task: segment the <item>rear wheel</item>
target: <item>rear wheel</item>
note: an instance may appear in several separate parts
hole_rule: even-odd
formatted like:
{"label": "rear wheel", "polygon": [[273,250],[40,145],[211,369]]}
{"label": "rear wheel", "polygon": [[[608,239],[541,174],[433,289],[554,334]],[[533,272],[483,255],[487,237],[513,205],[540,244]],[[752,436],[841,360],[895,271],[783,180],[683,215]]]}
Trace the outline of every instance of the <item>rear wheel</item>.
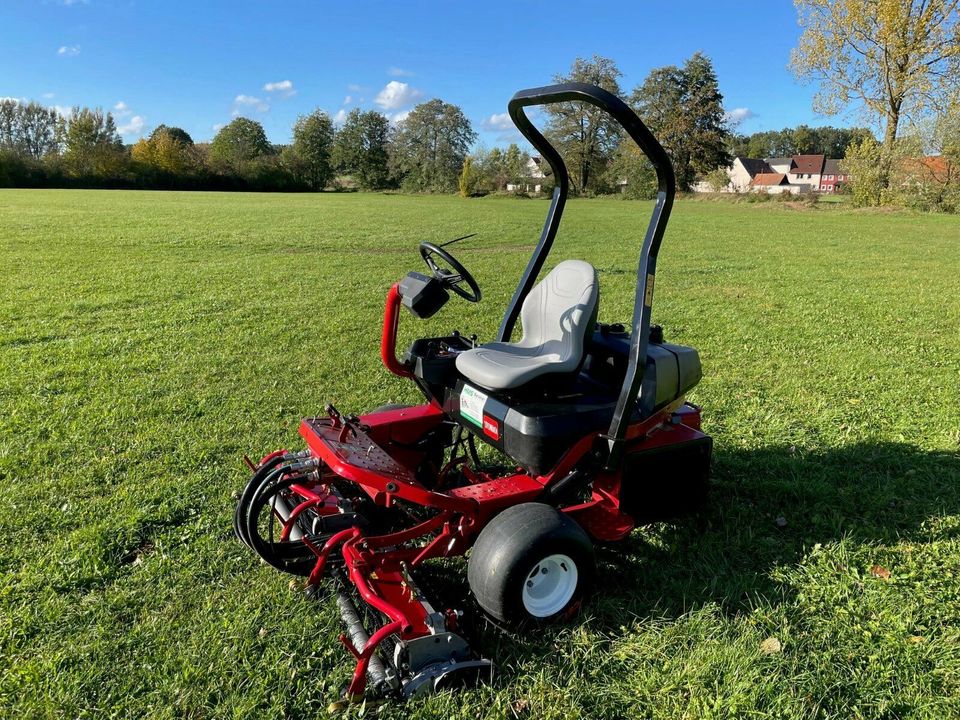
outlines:
{"label": "rear wheel", "polygon": [[553,507],[540,503],[525,503],[504,510],[483,529],[477,539],[468,562],[468,578],[471,589],[484,612],[497,621],[515,626],[542,624],[566,620],[578,611],[595,573],[595,563],[591,541],[578,524]]}

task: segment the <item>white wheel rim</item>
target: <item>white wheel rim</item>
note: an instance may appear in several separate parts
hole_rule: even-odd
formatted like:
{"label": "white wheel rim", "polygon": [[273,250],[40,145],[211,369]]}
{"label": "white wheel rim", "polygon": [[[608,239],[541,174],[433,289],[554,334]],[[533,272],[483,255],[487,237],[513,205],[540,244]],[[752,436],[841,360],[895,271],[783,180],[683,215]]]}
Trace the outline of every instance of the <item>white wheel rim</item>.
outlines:
{"label": "white wheel rim", "polygon": [[576,565],[569,556],[562,554],[555,554],[544,558],[533,566],[524,580],[522,595],[522,602],[527,612],[534,617],[545,618],[557,614],[566,607],[575,593],[578,581],[578,573]]}

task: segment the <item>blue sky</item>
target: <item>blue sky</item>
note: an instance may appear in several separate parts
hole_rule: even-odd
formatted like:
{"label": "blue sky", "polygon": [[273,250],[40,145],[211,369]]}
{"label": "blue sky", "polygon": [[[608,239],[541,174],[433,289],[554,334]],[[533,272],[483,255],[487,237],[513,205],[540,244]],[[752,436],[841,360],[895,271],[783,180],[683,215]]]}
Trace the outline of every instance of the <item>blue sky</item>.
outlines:
{"label": "blue sky", "polygon": [[31,99],[63,107],[79,104],[112,109],[128,143],[161,123],[183,127],[198,141],[211,139],[218,127],[239,113],[262,122],[272,142],[287,142],[296,116],[319,106],[333,115],[359,105],[399,117],[415,103],[435,96],[462,106],[487,147],[513,139],[503,115],[509,97],[520,88],[548,84],[555,74],[567,71],[574,57],[601,54],[615,59],[623,73],[621,85],[627,93],[655,66],[680,63],[698,49],[714,59],[726,108],[744,117],[739,129],[748,132],[806,123],[850,124],[843,118],[822,118],[810,109],[814,87],[800,85],[786,68],[799,32],[792,0],[676,0],[668,2],[593,3],[533,0],[482,3],[224,0],[184,2],[140,0],[0,0],[0,96]]}

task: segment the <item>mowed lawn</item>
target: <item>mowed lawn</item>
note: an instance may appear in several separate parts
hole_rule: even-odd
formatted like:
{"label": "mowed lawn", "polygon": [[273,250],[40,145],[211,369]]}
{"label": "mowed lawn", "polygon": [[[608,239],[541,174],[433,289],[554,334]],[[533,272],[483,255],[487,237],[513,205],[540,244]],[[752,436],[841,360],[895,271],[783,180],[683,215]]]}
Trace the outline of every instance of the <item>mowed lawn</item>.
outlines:
{"label": "mowed lawn", "polygon": [[[281,447],[300,448],[297,421],[332,403],[354,413],[388,402],[416,402],[416,391],[381,368],[378,351],[383,298],[390,283],[420,265],[416,244],[477,232],[479,236],[451,248],[480,281],[485,299],[475,306],[455,299],[429,322],[402,315],[401,341],[458,328],[490,340],[539,233],[546,201],[374,195],[297,195],[2,190],[0,205],[0,717],[190,718],[323,716],[352,671],[333,602],[312,603],[288,585],[291,579],[259,563],[231,534],[234,496],[248,477],[240,458]],[[676,206],[660,258],[654,314],[669,340],[698,347],[706,376],[690,398],[704,408],[704,427],[715,439],[714,491],[701,518],[637,530],[624,546],[600,550],[601,582],[578,624],[517,638],[487,632],[483,649],[499,667],[494,685],[402,705],[353,709],[364,716],[449,718],[960,717],[960,217],[682,201]],[[639,243],[651,205],[613,199],[570,202],[551,261],[574,256],[593,262],[601,274],[601,321],[629,320]]]}

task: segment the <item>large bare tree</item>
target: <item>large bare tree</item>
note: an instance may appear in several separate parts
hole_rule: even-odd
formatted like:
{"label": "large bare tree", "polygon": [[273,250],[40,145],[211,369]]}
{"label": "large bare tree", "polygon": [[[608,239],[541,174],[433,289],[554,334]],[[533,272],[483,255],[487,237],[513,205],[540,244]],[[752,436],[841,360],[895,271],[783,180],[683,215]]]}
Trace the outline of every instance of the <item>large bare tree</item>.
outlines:
{"label": "large bare tree", "polygon": [[902,119],[944,106],[960,86],[960,23],[958,19],[959,0],[795,0],[803,33],[791,59],[792,68],[799,77],[819,81],[820,89],[815,99],[815,109],[828,114],[836,113],[852,102],[861,102],[864,110],[883,124],[885,150],[892,151]]}

